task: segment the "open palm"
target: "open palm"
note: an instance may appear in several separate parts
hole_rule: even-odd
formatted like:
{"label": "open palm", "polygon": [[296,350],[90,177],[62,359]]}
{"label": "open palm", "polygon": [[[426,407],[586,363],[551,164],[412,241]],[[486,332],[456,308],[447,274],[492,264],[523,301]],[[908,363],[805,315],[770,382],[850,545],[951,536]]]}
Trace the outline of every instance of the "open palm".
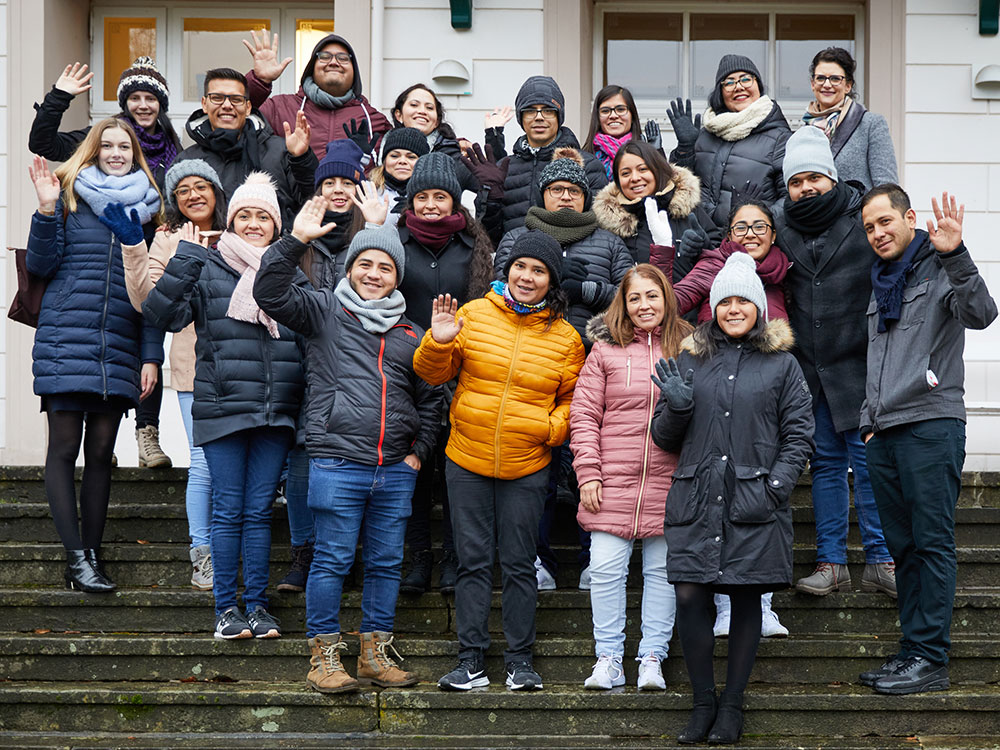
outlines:
{"label": "open palm", "polygon": [[457,337],[464,324],[464,319],[456,318],[458,307],[458,300],[452,298],[450,294],[440,295],[432,301],[432,307],[431,330],[433,339],[440,344],[450,343]]}

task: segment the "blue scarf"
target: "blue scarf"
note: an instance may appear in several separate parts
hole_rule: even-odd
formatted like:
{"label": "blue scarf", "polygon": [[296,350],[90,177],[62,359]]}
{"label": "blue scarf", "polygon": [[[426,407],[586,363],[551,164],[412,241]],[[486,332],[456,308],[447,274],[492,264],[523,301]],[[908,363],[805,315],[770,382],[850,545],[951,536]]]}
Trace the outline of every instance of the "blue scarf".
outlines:
{"label": "blue scarf", "polygon": [[97,216],[102,216],[106,207],[112,203],[119,203],[124,206],[126,215],[130,215],[132,209],[136,210],[142,224],[148,223],[160,208],[160,196],[143,171],[140,170],[119,176],[105,174],[94,164],[80,171],[72,187],[78,197],[86,203]]}
{"label": "blue scarf", "polygon": [[917,253],[929,236],[922,230],[916,230],[915,236],[900,258],[895,261],[888,261],[878,258],[871,267],[871,281],[879,316],[877,332],[884,333],[887,329],[887,322],[900,320],[902,297],[906,281],[906,274],[913,266]]}
{"label": "blue scarf", "polygon": [[492,283],[492,290],[499,295],[502,296],[507,307],[519,314],[529,314],[542,310],[546,307],[547,303],[544,299],[539,303],[532,305],[517,301],[510,293],[506,282],[497,280]]}

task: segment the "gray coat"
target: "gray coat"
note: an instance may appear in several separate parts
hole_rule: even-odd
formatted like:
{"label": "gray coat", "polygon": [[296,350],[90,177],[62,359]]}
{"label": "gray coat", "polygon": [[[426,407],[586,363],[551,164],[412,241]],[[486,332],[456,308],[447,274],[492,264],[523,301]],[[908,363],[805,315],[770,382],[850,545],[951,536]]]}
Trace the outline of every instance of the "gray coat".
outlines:
{"label": "gray coat", "polygon": [[[893,143],[884,117],[864,109],[859,103],[854,102],[849,110],[847,122],[838,127],[831,145],[839,179],[843,181],[855,181],[864,185],[866,191],[879,184],[898,182],[898,173]],[[857,108],[861,117],[851,117]]]}
{"label": "gray coat", "polygon": [[[885,332],[878,333],[878,313],[874,295],[868,310],[868,372],[865,401],[861,410],[860,427],[862,435],[902,424],[937,418],[955,418],[965,421],[964,394],[964,333],[966,328],[978,330],[986,328],[998,315],[997,307],[964,244],[951,253],[937,254],[925,233],[921,231],[923,243],[906,278],[900,320],[889,323]],[[933,372],[938,385],[931,387],[928,372]]]}

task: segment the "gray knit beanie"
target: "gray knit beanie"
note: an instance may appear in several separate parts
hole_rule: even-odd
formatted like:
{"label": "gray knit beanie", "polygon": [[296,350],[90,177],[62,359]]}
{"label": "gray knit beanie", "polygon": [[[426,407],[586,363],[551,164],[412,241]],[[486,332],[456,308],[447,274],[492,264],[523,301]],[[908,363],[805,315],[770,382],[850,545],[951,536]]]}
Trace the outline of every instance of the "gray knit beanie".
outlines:
{"label": "gray knit beanie", "polygon": [[552,161],[544,167],[539,176],[538,185],[540,194],[544,194],[545,189],[551,184],[557,181],[567,181],[581,188],[584,194],[584,211],[589,210],[592,202],[592,191],[586,175],[582,154],[575,149],[567,147],[556,148],[553,154]]}
{"label": "gray knit beanie", "polygon": [[345,269],[349,269],[358,255],[367,249],[375,249],[383,251],[391,257],[395,265],[397,274],[397,287],[403,280],[405,264],[405,251],[394,227],[384,226],[363,229],[354,236],[349,245],[345,258]]}
{"label": "gray knit beanie", "polygon": [[742,55],[728,54],[722,57],[720,61],[716,76],[716,84],[720,83],[734,72],[741,71],[751,74],[757,78],[759,83],[763,80],[757,67],[753,61],[748,57]]}
{"label": "gray knit beanie", "polygon": [[558,125],[563,125],[565,117],[565,101],[564,96],[559,86],[551,76],[532,76],[525,81],[519,90],[515,100],[515,109],[517,113],[518,125],[522,124],[522,112],[530,107],[541,105],[547,108],[555,108],[558,113]]}
{"label": "gray knit beanie", "polygon": [[767,303],[763,284],[758,275],[756,262],[747,252],[739,251],[729,256],[724,266],[715,277],[710,290],[710,305],[714,315],[715,309],[719,302],[729,297],[740,297],[754,303],[762,319],[767,320]]}
{"label": "gray knit beanie", "polygon": [[410,205],[417,193],[431,189],[440,189],[449,193],[457,206],[461,200],[462,189],[456,174],[454,160],[448,155],[438,152],[432,152],[420,157],[415,164],[412,175],[407,183],[407,198]]}
{"label": "gray knit beanie", "polygon": [[173,194],[179,182],[188,176],[199,176],[212,184],[220,193],[225,194],[219,176],[212,166],[202,159],[193,158],[177,161],[167,170],[164,180],[165,197],[168,207],[177,208],[177,202]]}
{"label": "gray knit beanie", "polygon": [[792,176],[805,172],[816,172],[830,177],[835,183],[839,180],[827,135],[819,127],[805,126],[798,130],[786,141],[783,165],[783,177],[786,187]]}

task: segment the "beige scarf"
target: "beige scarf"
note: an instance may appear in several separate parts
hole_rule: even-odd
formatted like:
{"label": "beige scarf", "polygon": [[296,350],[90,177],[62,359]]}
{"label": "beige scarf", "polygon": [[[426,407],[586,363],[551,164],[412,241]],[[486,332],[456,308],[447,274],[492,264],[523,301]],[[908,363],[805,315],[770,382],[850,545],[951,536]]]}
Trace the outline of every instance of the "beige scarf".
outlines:
{"label": "beige scarf", "polygon": [[705,129],[723,140],[731,142],[741,140],[751,133],[755,128],[769,116],[773,108],[773,102],[767,95],[762,95],[748,107],[742,111],[734,112],[727,111],[717,115],[711,108],[707,109],[702,118],[702,122]]}
{"label": "beige scarf", "polygon": [[253,296],[252,292],[256,274],[259,269],[262,256],[267,249],[251,245],[233,232],[225,231],[221,236],[217,245],[219,251],[226,263],[241,276],[232,294],[227,316],[236,320],[265,326],[272,338],[279,339],[279,332],[277,324],[272,318],[262,311]]}
{"label": "beige scarf", "polygon": [[844,121],[853,102],[850,96],[845,96],[842,102],[829,109],[820,111],[818,107],[818,103],[814,100],[809,103],[803,119],[803,123],[820,128],[828,137],[832,141],[837,126]]}

